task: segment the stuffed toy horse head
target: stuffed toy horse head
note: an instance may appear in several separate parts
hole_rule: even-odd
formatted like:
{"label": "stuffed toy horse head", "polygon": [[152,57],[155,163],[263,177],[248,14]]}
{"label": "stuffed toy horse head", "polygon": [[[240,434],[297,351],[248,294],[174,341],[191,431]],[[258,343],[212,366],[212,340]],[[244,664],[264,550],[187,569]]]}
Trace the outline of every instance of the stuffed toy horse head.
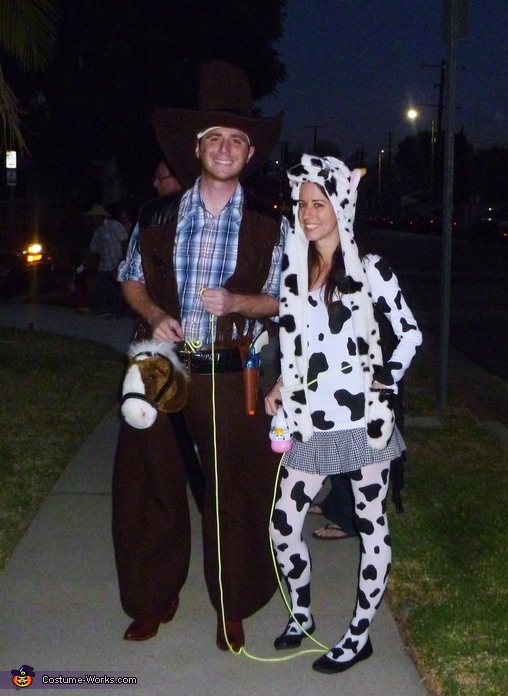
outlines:
{"label": "stuffed toy horse head", "polygon": [[140,429],[148,428],[155,422],[158,411],[169,413],[181,410],[186,402],[189,376],[179,359],[173,343],[152,339],[132,343],[128,351],[129,362],[123,382],[121,412],[127,423],[133,427]]}

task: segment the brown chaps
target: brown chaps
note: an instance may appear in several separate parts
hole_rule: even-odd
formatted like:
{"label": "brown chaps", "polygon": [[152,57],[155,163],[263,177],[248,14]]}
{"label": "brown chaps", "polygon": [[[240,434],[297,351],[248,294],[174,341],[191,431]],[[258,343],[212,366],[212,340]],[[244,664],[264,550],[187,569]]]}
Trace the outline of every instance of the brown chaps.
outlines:
{"label": "brown chaps", "polygon": [[[212,407],[212,375],[192,375],[185,415],[193,440],[198,446],[206,482],[202,527],[205,579],[211,602],[217,613],[221,611],[221,586],[226,620],[243,620],[268,603],[276,588],[276,574],[271,555],[268,527],[279,457],[271,451],[268,435],[271,420],[265,415],[261,394],[255,416],[245,414],[242,373],[215,374],[215,414]],[[172,601],[179,593],[187,577],[191,549],[186,470],[168,416],[160,413],[154,425],[144,430],[137,430],[122,422],[115,458],[113,481],[113,537],[121,601],[126,614],[137,619],[158,619],[166,614]],[[217,463],[214,451],[214,431],[216,435]],[[216,489],[218,493],[218,524],[217,519]],[[218,551],[218,537],[220,541],[220,567]]]}

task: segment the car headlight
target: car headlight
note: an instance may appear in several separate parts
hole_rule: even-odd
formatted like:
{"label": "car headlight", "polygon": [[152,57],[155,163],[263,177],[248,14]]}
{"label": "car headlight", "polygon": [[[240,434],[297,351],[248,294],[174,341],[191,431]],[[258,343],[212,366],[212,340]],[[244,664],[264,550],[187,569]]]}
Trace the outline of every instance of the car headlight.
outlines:
{"label": "car headlight", "polygon": [[26,263],[29,265],[42,261],[43,257],[43,248],[41,244],[37,243],[32,244],[28,245],[27,249],[23,251],[23,255]]}

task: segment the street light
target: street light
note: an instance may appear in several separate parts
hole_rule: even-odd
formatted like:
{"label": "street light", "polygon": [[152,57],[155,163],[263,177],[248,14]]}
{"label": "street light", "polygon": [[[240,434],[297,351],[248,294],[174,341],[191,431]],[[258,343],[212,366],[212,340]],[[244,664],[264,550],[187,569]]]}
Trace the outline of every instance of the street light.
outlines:
{"label": "street light", "polygon": [[[434,183],[435,155],[436,135],[435,120],[432,118],[431,124],[430,147],[430,165],[429,190],[431,205],[432,209],[434,206]],[[409,108],[406,113],[407,118],[414,123],[415,120],[419,118],[419,111],[414,108]]]}

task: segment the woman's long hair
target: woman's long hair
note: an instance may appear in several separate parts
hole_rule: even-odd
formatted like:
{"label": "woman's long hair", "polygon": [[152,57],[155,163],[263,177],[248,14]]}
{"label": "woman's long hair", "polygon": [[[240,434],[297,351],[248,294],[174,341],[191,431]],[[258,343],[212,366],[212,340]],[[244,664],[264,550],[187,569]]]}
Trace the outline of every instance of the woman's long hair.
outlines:
{"label": "woman's long hair", "polygon": [[[347,279],[345,275],[342,251],[340,243],[334,252],[332,259],[331,266],[324,283],[324,301],[327,308],[334,300],[334,295],[337,290],[340,296],[348,291]],[[312,276],[312,271],[315,269],[319,270],[322,264],[322,258],[317,249],[315,243],[309,241],[308,256],[309,287],[310,287]]]}
{"label": "woman's long hair", "polygon": [[[339,237],[339,243],[332,257],[331,266],[324,283],[324,302],[328,308],[333,301],[333,296],[337,290],[340,296],[348,291],[347,281],[344,270],[343,256]],[[312,271],[316,269],[319,275],[319,270],[322,264],[322,258],[316,247],[315,243],[310,241],[308,251],[308,260],[309,286],[310,288],[312,277]],[[319,189],[326,198],[328,197],[324,188],[320,184],[316,184]]]}

